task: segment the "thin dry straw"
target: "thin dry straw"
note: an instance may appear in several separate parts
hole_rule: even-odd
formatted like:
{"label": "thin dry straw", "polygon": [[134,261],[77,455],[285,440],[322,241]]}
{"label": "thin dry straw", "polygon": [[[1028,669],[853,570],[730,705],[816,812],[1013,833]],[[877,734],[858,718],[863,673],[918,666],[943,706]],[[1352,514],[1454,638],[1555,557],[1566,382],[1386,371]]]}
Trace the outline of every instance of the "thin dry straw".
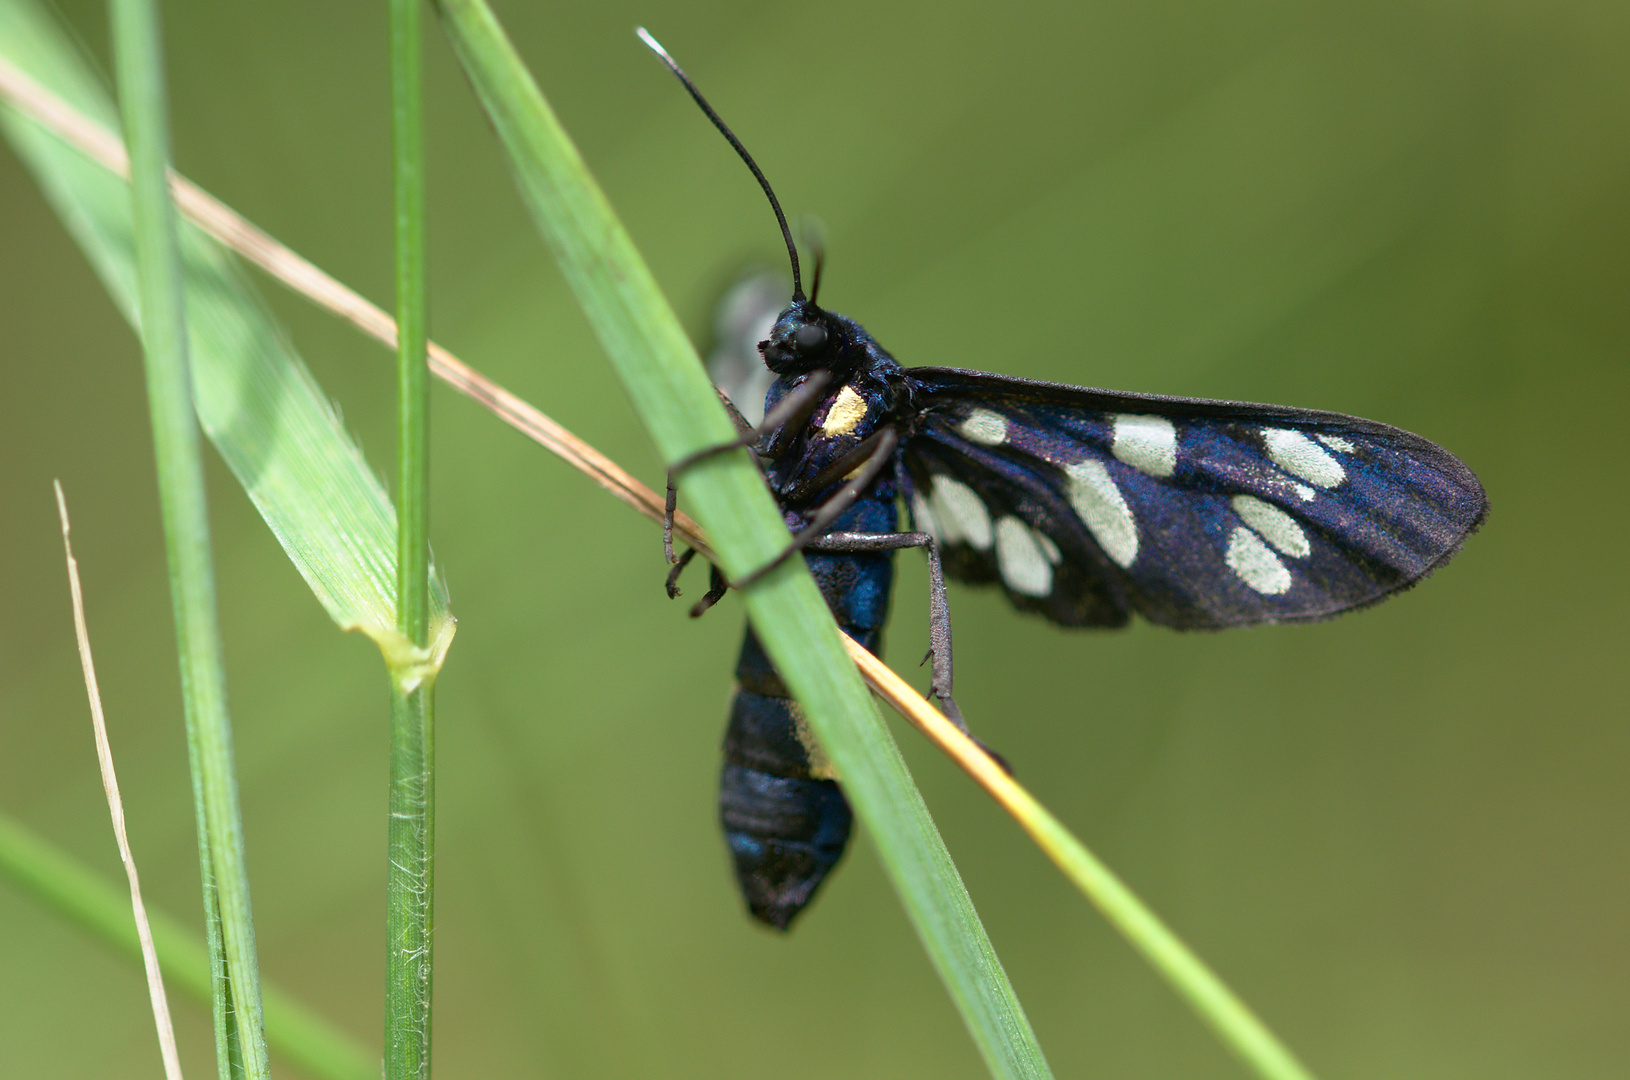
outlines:
{"label": "thin dry straw", "polygon": [[181,1080],[182,1076],[168,1004],[147,914],[141,893],[137,869],[129,845],[121,799],[107,734],[104,714],[92,656],[77,562],[71,546],[69,516],[60,482],[54,481],[70,587],[77,644],[90,707],[99,766],[115,836],[128,879],[134,917],[142,952],[150,998],[167,1080]]}

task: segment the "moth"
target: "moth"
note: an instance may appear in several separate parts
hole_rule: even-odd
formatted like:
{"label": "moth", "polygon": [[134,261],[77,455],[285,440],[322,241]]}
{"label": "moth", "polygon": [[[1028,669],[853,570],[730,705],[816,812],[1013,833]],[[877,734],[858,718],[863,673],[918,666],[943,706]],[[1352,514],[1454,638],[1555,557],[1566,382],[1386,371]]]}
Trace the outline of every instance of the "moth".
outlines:
{"label": "moth", "polygon": [[[819,260],[810,295],[802,289],[798,252],[779,204],[757,164],[667,53],[641,32],[758,178],[780,223],[792,268],[793,294],[756,348],[770,379],[763,420],[734,444],[753,447],[794,538],[785,554],[801,550],[840,626],[875,653],[887,610],[894,550],[921,546],[930,561],[934,695],[960,725],[951,689],[950,636],[943,596],[944,578],[996,586],[1016,607],[1069,627],[1122,627],[1136,615],[1179,631],[1320,620],[1374,604],[1417,583],[1453,556],[1487,515],[1487,498],[1475,474],[1452,454],[1421,436],[1359,417],[1294,407],[1090,389],[950,367],[903,367],[854,320],[818,306]],[[790,696],[749,628],[738,665],[720,794],[721,820],[751,914],[782,930],[802,910],[843,852],[852,822],[849,807]],[[723,593],[728,584],[716,569],[705,605]]]}

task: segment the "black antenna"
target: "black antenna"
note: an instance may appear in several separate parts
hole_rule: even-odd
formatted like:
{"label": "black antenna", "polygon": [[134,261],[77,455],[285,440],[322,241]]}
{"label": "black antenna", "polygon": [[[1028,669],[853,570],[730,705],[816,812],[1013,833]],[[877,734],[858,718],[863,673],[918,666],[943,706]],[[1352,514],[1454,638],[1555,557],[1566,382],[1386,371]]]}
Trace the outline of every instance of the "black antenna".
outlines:
{"label": "black antenna", "polygon": [[818,304],[818,297],[826,255],[826,249],[822,232],[811,227],[806,220],[804,230],[804,240],[806,247],[812,249],[814,260],[814,271],[809,300],[812,305]]}
{"label": "black antenna", "polygon": [[[815,244],[815,279],[810,284],[810,303],[815,303],[815,298],[820,295],[820,273],[826,265],[826,244]],[[808,243],[809,236],[805,236],[804,243]]]}
{"label": "black antenna", "polygon": [[792,302],[801,302],[806,299],[802,289],[798,254],[788,224],[781,207],[765,176],[744,146],[710,105],[689,78],[668,53],[643,27],[636,27],[636,33],[646,45],[652,49],[678,78],[697,104],[736,151],[752,172],[770,201],[786,243],[791,264],[794,286]]}

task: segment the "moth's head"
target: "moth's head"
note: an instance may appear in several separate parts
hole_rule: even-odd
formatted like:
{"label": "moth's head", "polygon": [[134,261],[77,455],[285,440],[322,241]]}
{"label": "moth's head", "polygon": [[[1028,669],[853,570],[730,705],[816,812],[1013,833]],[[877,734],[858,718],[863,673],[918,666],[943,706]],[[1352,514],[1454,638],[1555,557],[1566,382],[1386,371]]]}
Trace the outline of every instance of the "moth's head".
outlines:
{"label": "moth's head", "polygon": [[768,339],[759,343],[759,349],[767,367],[778,375],[804,374],[817,369],[836,367],[848,341],[848,320],[820,308],[811,300],[796,298],[780,315],[772,328]]}

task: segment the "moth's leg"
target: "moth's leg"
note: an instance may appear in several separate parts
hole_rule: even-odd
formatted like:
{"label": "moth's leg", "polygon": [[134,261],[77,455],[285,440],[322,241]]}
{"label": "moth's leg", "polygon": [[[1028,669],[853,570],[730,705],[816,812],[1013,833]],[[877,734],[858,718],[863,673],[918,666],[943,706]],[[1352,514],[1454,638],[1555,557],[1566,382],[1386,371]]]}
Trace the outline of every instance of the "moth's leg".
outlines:
{"label": "moth's leg", "polygon": [[667,577],[665,586],[669,599],[677,599],[681,594],[678,585],[678,579],[697,553],[695,548],[687,548],[686,552],[675,561]]}
{"label": "moth's leg", "polygon": [[751,426],[721,393],[721,398],[729,408],[739,431],[738,437],[730,442],[702,449],[682,458],[668,470],[663,527],[664,556],[669,565],[676,562],[672,540],[674,518],[677,500],[676,482],[682,472],[707,459],[740,448],[757,446],[767,433],[783,429],[783,437],[764,449],[771,455],[794,436],[819,404],[820,396],[832,379],[831,373],[818,369],[773,407],[757,428]]}
{"label": "moth's leg", "polygon": [[[809,524],[793,536],[789,544],[770,560],[736,581],[727,581],[725,588],[745,588],[806,547],[823,533],[855,500],[891,459],[899,439],[891,427],[877,431],[829,467],[822,475],[842,476],[846,473],[852,474],[844,487],[816,509]],[[715,603],[719,597],[710,595],[696,604],[689,614],[696,618]],[[671,573],[670,582],[677,575]]]}
{"label": "moth's leg", "polygon": [[931,681],[929,697],[938,699],[947,718],[967,735],[970,729],[952,695],[953,677],[952,636],[943,569],[938,544],[928,533],[830,533],[812,540],[807,546],[808,550],[836,552],[869,552],[921,547],[927,551],[930,576],[930,637]]}
{"label": "moth's leg", "polygon": [[[674,520],[677,508],[677,491],[674,472],[670,470],[667,475],[664,513],[662,525],[662,532],[664,555],[666,562],[678,568],[679,560],[675,555],[673,545]],[[675,575],[670,575],[668,591],[671,599],[678,595],[674,583]]]}
{"label": "moth's leg", "polygon": [[699,617],[718,602],[729,589],[729,584],[721,571],[715,566],[710,566],[710,586],[708,592],[693,607],[689,613],[690,617],[695,618]]}
{"label": "moth's leg", "polygon": [[874,433],[822,472],[821,477],[831,476],[824,483],[828,484],[838,477],[847,476],[847,481],[841,489],[815,509],[808,524],[794,535],[789,545],[770,561],[729,584],[734,588],[745,588],[823,535],[835,520],[844,513],[892,460],[900,438],[892,427],[884,427]]}

